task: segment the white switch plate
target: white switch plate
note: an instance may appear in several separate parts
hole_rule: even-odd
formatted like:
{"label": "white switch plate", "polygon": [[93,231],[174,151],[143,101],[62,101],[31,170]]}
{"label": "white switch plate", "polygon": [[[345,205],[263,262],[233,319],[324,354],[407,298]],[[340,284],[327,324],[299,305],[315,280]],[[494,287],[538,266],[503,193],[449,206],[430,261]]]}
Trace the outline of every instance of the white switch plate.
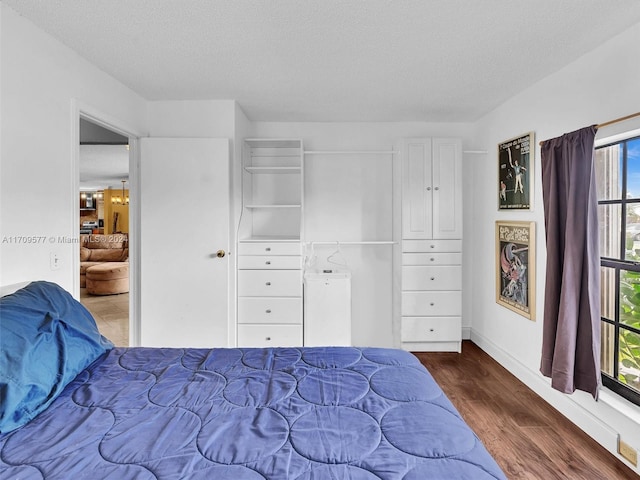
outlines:
{"label": "white switch plate", "polygon": [[59,255],[55,252],[50,252],[50,269],[53,270],[58,270],[60,267],[60,263],[61,263]]}

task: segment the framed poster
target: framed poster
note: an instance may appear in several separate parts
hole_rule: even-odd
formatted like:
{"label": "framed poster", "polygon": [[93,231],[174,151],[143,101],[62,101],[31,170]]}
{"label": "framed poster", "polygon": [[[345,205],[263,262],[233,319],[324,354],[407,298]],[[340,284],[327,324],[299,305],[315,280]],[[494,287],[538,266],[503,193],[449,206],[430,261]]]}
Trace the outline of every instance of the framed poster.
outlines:
{"label": "framed poster", "polygon": [[535,320],[535,222],[496,221],[496,302],[501,305],[531,320]]}
{"label": "framed poster", "polygon": [[498,182],[498,200],[499,210],[529,210],[531,206],[533,172],[532,167],[534,163],[533,154],[534,150],[534,133],[530,132],[498,144],[499,177]]}

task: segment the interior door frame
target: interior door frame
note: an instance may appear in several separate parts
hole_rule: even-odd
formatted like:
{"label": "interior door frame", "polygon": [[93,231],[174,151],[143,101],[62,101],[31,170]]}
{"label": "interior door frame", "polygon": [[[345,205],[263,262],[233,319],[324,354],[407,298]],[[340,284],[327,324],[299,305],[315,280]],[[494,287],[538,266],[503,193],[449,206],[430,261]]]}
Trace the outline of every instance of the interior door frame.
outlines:
{"label": "interior door frame", "polygon": [[[141,310],[140,291],[140,226],[141,222],[140,197],[140,155],[139,138],[143,136],[140,132],[120,120],[78,100],[72,99],[72,177],[72,186],[73,192],[71,206],[73,231],[72,238],[76,237],[80,222],[80,213],[77,207],[77,193],[80,187],[80,119],[82,118],[128,138],[129,144],[129,195],[130,199],[129,216],[129,269],[130,283],[129,306],[129,346],[140,346],[140,314]],[[80,299],[80,244],[75,242],[72,257],[73,281],[73,295],[76,299]]]}

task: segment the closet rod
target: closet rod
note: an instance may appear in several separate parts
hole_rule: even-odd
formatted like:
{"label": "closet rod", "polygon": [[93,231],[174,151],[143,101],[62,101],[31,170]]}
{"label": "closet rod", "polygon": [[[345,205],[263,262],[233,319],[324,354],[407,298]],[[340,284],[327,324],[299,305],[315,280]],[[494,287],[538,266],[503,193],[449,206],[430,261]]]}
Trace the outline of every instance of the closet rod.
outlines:
{"label": "closet rod", "polygon": [[385,155],[391,155],[399,153],[393,150],[389,151],[314,151],[308,150],[303,152],[305,155],[316,154],[362,154]]}
{"label": "closet rod", "polygon": [[[640,112],[638,112],[618,118],[599,124],[595,125],[597,129],[607,126],[625,121],[640,116]],[[539,142],[540,147],[547,140]]]}

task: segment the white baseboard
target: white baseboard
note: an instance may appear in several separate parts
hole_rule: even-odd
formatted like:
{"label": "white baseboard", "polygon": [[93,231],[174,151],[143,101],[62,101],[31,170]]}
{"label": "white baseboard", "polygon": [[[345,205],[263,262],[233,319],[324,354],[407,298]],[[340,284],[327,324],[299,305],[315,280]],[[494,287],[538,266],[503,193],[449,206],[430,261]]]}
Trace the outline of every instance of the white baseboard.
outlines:
{"label": "white baseboard", "polygon": [[471,328],[471,340],[532,390],[615,456],[637,472],[637,470],[617,453],[617,445],[618,433],[599,418],[569,395],[557,391],[551,388],[549,380],[537,371],[533,371],[510,354]]}
{"label": "white baseboard", "polygon": [[463,325],[462,330],[462,339],[465,340],[470,340],[471,338],[471,331],[472,331],[471,327],[464,327]]}

